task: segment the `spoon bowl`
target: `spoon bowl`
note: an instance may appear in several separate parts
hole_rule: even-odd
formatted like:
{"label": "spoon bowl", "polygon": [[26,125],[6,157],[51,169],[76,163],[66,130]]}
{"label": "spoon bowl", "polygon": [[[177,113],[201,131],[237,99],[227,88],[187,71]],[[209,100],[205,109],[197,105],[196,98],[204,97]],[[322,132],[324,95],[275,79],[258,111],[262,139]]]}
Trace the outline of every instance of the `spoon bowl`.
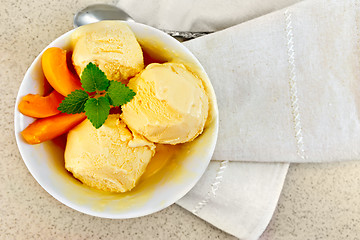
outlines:
{"label": "spoon bowl", "polygon": [[116,7],[116,6],[104,4],[95,4],[87,7],[76,13],[74,17],[74,27],[78,27],[84,25],[97,22],[104,20],[120,20],[130,22],[134,22],[133,18],[131,16],[121,9]]}

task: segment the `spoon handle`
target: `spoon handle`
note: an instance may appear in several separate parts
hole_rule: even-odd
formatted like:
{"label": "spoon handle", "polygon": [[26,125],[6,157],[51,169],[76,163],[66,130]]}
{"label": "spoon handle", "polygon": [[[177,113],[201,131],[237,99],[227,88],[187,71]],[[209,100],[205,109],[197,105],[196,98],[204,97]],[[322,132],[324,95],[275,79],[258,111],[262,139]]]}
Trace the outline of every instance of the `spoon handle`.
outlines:
{"label": "spoon handle", "polygon": [[177,31],[165,30],[161,30],[173,37],[180,37],[186,39],[191,39],[203,36],[213,32],[199,32],[181,31]]}

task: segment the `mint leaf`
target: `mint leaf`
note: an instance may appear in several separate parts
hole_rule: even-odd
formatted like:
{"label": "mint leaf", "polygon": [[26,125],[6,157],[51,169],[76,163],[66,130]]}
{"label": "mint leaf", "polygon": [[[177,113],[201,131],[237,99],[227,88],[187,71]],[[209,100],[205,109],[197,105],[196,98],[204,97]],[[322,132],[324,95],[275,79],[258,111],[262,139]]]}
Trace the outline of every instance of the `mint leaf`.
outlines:
{"label": "mint leaf", "polygon": [[66,97],[60,104],[58,108],[58,110],[64,113],[72,114],[81,113],[85,111],[84,108],[84,106],[89,97],[87,93],[83,90],[75,90],[66,96]]}
{"label": "mint leaf", "polygon": [[106,76],[104,72],[99,69],[94,63],[90,62],[83,71],[81,75],[81,79],[82,87],[88,92],[101,91],[106,90],[109,85],[109,81]]}
{"label": "mint leaf", "polygon": [[95,128],[97,129],[103,125],[109,114],[110,109],[110,105],[109,100],[105,97],[101,96],[103,97],[89,99],[85,104],[85,113],[87,117]]}
{"label": "mint leaf", "polygon": [[108,97],[110,101],[110,103],[114,106],[119,106],[124,104],[130,101],[136,94],[133,90],[128,87],[120,82],[114,81],[110,81],[110,84],[107,90],[106,98],[107,97]]}

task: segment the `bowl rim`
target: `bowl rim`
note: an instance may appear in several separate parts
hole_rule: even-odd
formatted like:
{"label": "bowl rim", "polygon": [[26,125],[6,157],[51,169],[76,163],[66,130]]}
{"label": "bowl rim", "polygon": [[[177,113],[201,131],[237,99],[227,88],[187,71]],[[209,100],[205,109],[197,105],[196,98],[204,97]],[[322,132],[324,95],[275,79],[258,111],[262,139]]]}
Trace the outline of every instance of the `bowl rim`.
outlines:
{"label": "bowl rim", "polygon": [[73,29],[63,34],[55,39],[42,50],[33,61],[25,74],[17,93],[14,109],[14,130],[17,146],[23,161],[31,174],[41,187],[53,197],[63,204],[79,212],[89,215],[97,217],[113,219],[127,219],[145,216],[162,210],[173,204],[187,194],[199,181],[205,172],[211,160],[211,156],[213,155],[218,137],[219,125],[219,112],[215,92],[208,76],[205,70],[199,61],[189,49],[184,45],[176,40],[176,39],[157,29],[147,25],[135,22],[129,22],[119,21],[126,23],[130,28],[138,26],[147,30],[155,32],[169,41],[174,42],[182,46],[181,48],[200,68],[207,78],[209,84],[208,91],[211,91],[214,116],[213,121],[215,121],[214,126],[212,142],[209,145],[208,151],[210,156],[205,167],[201,170],[194,180],[189,184],[184,185],[178,193],[166,204],[153,208],[147,208],[146,210],[142,210],[140,214],[137,212],[132,212],[128,213],[124,216],[118,213],[111,214],[101,211],[95,211],[90,208],[80,207],[71,200],[60,194],[54,189],[43,181],[41,181],[35,170],[36,166],[31,164],[31,159],[26,154],[26,153],[22,146],[23,142],[22,138],[20,134],[21,128],[21,121],[20,117],[22,116],[18,109],[18,105],[21,98],[20,93],[25,81],[34,70],[35,65],[40,61],[42,55],[45,50],[56,45],[57,42],[68,38],[75,29]]}

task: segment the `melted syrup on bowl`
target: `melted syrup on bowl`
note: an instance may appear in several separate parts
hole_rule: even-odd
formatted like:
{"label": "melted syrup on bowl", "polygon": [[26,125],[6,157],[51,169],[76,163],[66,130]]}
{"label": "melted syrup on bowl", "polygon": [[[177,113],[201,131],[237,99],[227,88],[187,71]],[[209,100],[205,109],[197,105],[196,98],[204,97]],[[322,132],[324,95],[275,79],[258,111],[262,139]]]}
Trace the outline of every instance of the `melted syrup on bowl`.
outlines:
{"label": "melted syrup on bowl", "polygon": [[145,49],[142,49],[143,53],[144,63],[144,67],[145,67],[150,64],[153,63],[163,63],[166,61],[162,61],[151,56],[145,51],[143,50]]}
{"label": "melted syrup on bowl", "polygon": [[64,151],[65,151],[66,144],[67,138],[67,134],[68,133],[64,134],[53,139],[52,141],[54,144],[55,145]]}

